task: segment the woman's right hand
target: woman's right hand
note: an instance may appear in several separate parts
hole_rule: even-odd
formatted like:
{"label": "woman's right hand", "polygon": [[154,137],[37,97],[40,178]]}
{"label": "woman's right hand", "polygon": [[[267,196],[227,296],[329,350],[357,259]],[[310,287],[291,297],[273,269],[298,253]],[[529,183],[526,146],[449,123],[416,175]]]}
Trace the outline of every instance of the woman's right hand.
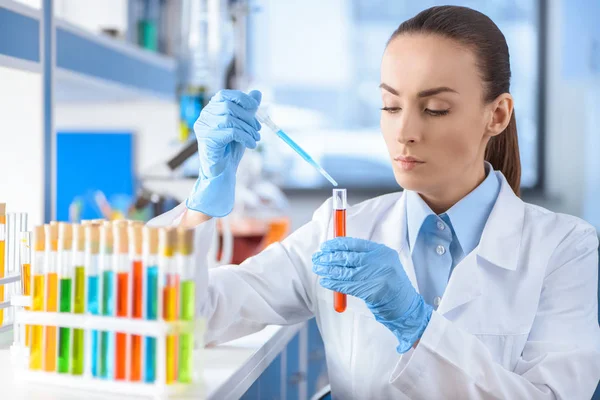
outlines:
{"label": "woman's right hand", "polygon": [[255,149],[260,138],[259,130],[262,128],[255,116],[261,101],[262,94],[258,91],[252,91],[248,94],[235,90],[220,90],[210,101],[202,111],[194,126],[195,135],[198,142],[198,151],[200,162],[199,177],[186,203],[187,208],[212,217],[223,217],[231,212],[234,204],[235,195],[236,173],[238,166],[246,148]]}

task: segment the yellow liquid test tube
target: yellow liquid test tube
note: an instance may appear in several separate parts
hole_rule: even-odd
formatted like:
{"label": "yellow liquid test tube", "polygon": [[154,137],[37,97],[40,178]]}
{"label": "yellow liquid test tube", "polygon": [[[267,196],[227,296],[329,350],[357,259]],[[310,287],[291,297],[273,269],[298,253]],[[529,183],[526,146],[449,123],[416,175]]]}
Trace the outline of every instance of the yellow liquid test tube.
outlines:
{"label": "yellow liquid test tube", "polygon": [[[32,284],[33,288],[32,311],[40,312],[44,310],[45,288],[45,277],[44,275],[45,269],[44,265],[45,261],[45,234],[44,225],[34,227],[32,242],[34,252],[31,260]],[[31,345],[29,365],[31,370],[41,370],[43,359],[43,327],[40,325],[33,325],[31,328]]]}
{"label": "yellow liquid test tube", "polygon": [[[21,293],[25,296],[31,296],[31,286],[32,282],[31,271],[31,247],[30,249],[31,232],[21,232],[20,237],[20,247],[21,279]],[[30,334],[31,326],[27,324],[25,328],[26,334],[26,346],[30,347]],[[30,310],[32,307],[25,307],[26,310]]]}
{"label": "yellow liquid test tube", "polygon": [[[56,312],[58,308],[58,265],[57,261],[58,245],[58,222],[52,222],[48,225],[45,225],[46,247],[45,252],[46,256],[45,265],[46,291],[46,299],[45,310],[48,312]],[[46,326],[45,331],[45,343],[44,366],[44,370],[50,372],[56,371],[57,357],[57,327],[53,326]]]}
{"label": "yellow liquid test tube", "polygon": [[[179,281],[176,268],[174,253],[177,237],[177,231],[173,228],[161,228],[159,231],[159,255],[160,253],[159,267],[165,275],[163,293],[163,319],[166,321],[175,321],[178,316],[178,299]],[[177,339],[177,335],[168,335],[166,339],[166,384],[174,383],[177,379],[178,352]]]}
{"label": "yellow liquid test tube", "polygon": [[[0,203],[0,278],[4,278],[5,274],[5,261],[6,239],[6,203]],[[0,285],[0,302],[4,302],[4,285]],[[4,310],[0,308],[0,328],[3,324],[4,320]]]}

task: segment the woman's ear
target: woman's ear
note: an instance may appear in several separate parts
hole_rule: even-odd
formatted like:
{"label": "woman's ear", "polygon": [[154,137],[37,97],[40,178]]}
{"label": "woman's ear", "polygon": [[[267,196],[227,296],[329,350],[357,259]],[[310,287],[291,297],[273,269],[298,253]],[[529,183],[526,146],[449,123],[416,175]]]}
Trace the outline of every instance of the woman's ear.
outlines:
{"label": "woman's ear", "polygon": [[491,115],[486,128],[486,132],[490,137],[495,136],[503,132],[509,124],[513,111],[513,97],[508,93],[503,93],[496,98],[490,105],[491,109]]}

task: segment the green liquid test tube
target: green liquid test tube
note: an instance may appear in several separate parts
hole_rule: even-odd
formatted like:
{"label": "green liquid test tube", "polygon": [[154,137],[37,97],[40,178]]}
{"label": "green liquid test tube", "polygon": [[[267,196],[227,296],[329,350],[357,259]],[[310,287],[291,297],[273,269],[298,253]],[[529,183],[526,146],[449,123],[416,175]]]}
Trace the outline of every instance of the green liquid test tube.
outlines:
{"label": "green liquid test tube", "polygon": [[[186,321],[194,321],[195,313],[194,305],[195,299],[194,264],[193,256],[194,250],[194,230],[188,230],[180,229],[178,232],[178,243],[177,266],[181,281],[180,288],[180,319]],[[179,360],[178,379],[180,383],[192,383],[193,379],[194,363],[193,351],[194,349],[194,333],[184,333],[180,335],[179,352],[180,356]]]}
{"label": "green liquid test tube", "polygon": [[[59,312],[64,313],[71,313],[72,289],[72,277],[74,270],[72,255],[73,234],[71,225],[66,223],[59,223],[58,230],[58,252],[59,278]],[[59,327],[58,354],[58,373],[69,373],[70,362],[71,338],[71,328]]]}
{"label": "green liquid test tube", "polygon": [[[76,314],[85,314],[85,279],[86,281],[84,264],[85,252],[85,240],[84,227],[80,225],[73,225],[74,247],[75,245],[74,254],[75,275],[74,290],[74,303],[73,312]],[[84,354],[85,350],[84,343],[84,329],[73,329],[73,344],[72,349],[71,372],[74,375],[82,375],[84,372]]]}

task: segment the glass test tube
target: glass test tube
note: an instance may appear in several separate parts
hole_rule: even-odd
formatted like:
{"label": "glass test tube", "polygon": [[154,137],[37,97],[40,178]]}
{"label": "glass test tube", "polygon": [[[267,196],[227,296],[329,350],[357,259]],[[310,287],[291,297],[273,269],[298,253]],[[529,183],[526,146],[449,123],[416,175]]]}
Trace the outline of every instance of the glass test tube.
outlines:
{"label": "glass test tube", "polygon": [[[127,222],[118,222],[113,224],[114,230],[113,232],[115,241],[114,258],[114,265],[117,275],[117,293],[116,316],[125,318],[130,317],[131,313],[129,308],[131,303],[129,298],[130,290],[131,261],[129,257],[128,232]],[[115,379],[119,380],[123,380],[127,379],[127,371],[129,347],[127,343],[128,334],[117,331],[116,336],[115,369]]]}
{"label": "glass test tube", "polygon": [[[5,254],[5,275],[11,276],[16,273],[15,268],[17,264],[17,258],[15,252],[18,248],[17,226],[18,220],[17,214],[12,212],[7,214],[6,219],[6,231]],[[3,322],[4,324],[8,324],[12,323],[12,308],[8,308],[4,311]],[[13,284],[3,285],[4,289],[5,300],[9,299],[13,292]]]}
{"label": "glass test tube", "polygon": [[[6,203],[0,203],[0,279],[5,277],[5,270],[6,266],[5,261],[6,239]],[[5,285],[0,285],[0,302],[1,304],[4,300]],[[3,326],[4,318],[4,309],[0,309],[0,327]]]}
{"label": "glass test tube", "polygon": [[[45,310],[48,312],[56,312],[58,303],[58,265],[57,261],[58,245],[58,222],[52,222],[44,226],[46,243],[45,250],[45,278],[46,282],[45,293],[46,297]],[[45,326],[45,340],[44,371],[52,372],[56,371],[57,351],[57,327],[53,326]]]}
{"label": "glass test tube", "polygon": [[[32,241],[34,250],[31,261],[33,294],[32,301],[32,311],[40,312],[44,310],[45,286],[45,267],[44,265],[46,257],[45,252],[45,227],[42,225],[34,227]],[[30,370],[41,370],[43,363],[43,327],[40,325],[33,325],[31,328],[31,346],[29,364]]]}
{"label": "glass test tube", "polygon": [[[16,260],[15,269],[15,273],[19,273],[21,275],[21,279],[23,279],[23,263],[21,259],[21,245],[22,233],[28,233],[28,213],[17,213],[17,223],[18,221],[17,231],[15,235],[15,256]],[[23,288],[18,282],[14,284],[13,290],[13,294],[23,293]],[[11,308],[11,313],[13,313],[12,319],[14,320],[14,308]],[[26,336],[28,331],[26,330]]]}
{"label": "glass test tube", "polygon": [[[114,240],[112,226],[111,222],[104,222],[100,230],[100,248],[101,278],[102,300],[101,312],[103,316],[115,316],[116,299],[115,288],[113,250]],[[100,376],[103,378],[114,379],[115,336],[106,331],[102,331],[100,337],[100,358],[99,362]]]}
{"label": "glass test tube", "polygon": [[[333,211],[334,215],[333,234],[334,237],[342,237],[346,236],[346,223],[347,195],[346,189],[333,189]],[[347,302],[347,298],[346,294],[335,292],[333,293],[334,299],[334,308],[336,312],[341,313],[346,310]]]}
{"label": "glass test tube", "polygon": [[[194,321],[195,313],[195,287],[194,274],[195,266],[193,254],[194,254],[194,235],[195,231],[192,229],[178,229],[177,251],[177,269],[181,280],[180,293],[180,319],[186,321]],[[178,381],[184,383],[190,383],[193,381],[194,361],[193,363],[194,333],[185,333],[180,336]]]}
{"label": "glass test tube", "polygon": [[[160,228],[159,233],[159,246],[160,260],[159,258],[161,272],[164,273],[163,304],[163,319],[166,321],[175,321],[178,317],[178,300],[179,278],[177,274],[174,254],[177,237],[177,231],[173,228]],[[166,384],[172,383],[177,380],[177,335],[168,335],[166,339]]]}
{"label": "glass test tube", "polygon": [[[72,225],[62,222],[58,226],[58,247],[59,289],[59,312],[64,313],[71,313],[72,291],[74,270],[72,246],[73,244],[73,238]],[[70,361],[71,357],[70,353],[71,349],[71,329],[66,327],[59,327],[58,350],[58,367],[57,369],[59,373],[69,373]]]}
{"label": "glass test tube", "polygon": [[[131,222],[129,225],[129,250],[133,273],[132,277],[131,306],[131,314],[134,319],[143,319],[143,298],[144,293],[143,282],[142,243],[142,235],[143,223],[139,222]],[[139,335],[131,335],[130,381],[140,381],[142,378],[142,337]]]}
{"label": "glass test tube", "polygon": [[[159,304],[159,284],[158,261],[158,228],[146,227],[143,228],[143,250],[145,271],[146,273],[143,290],[145,294],[146,301],[145,308],[145,317],[149,320],[157,320],[158,316]],[[156,350],[157,352],[156,337],[145,337],[145,373],[144,380],[148,383],[153,383],[156,378],[156,365],[157,361]]]}
{"label": "glass test tube", "polygon": [[[31,242],[31,232],[21,232],[20,239],[20,251],[21,273],[21,293],[25,296],[31,296],[32,277],[31,276],[31,250],[30,246]],[[25,340],[26,346],[30,347],[30,336],[31,326],[26,324],[25,331]],[[30,310],[32,307],[25,307],[26,310]]]}
{"label": "glass test tube", "polygon": [[[73,312],[76,314],[84,314],[86,309],[86,289],[85,262],[85,237],[84,226],[77,224],[72,224],[73,234],[73,260],[72,264],[74,267],[74,291]],[[84,329],[76,328],[73,331],[73,340],[71,360],[71,373],[74,375],[82,375],[84,371],[85,350],[84,343]]]}
{"label": "glass test tube", "polygon": [[[99,297],[100,289],[100,266],[101,262],[100,249],[100,224],[85,224],[85,272],[87,280],[87,310],[92,315],[100,315],[100,301]],[[85,370],[86,375],[90,373],[94,377],[99,377],[99,332],[96,330],[87,330],[85,361]]]}

